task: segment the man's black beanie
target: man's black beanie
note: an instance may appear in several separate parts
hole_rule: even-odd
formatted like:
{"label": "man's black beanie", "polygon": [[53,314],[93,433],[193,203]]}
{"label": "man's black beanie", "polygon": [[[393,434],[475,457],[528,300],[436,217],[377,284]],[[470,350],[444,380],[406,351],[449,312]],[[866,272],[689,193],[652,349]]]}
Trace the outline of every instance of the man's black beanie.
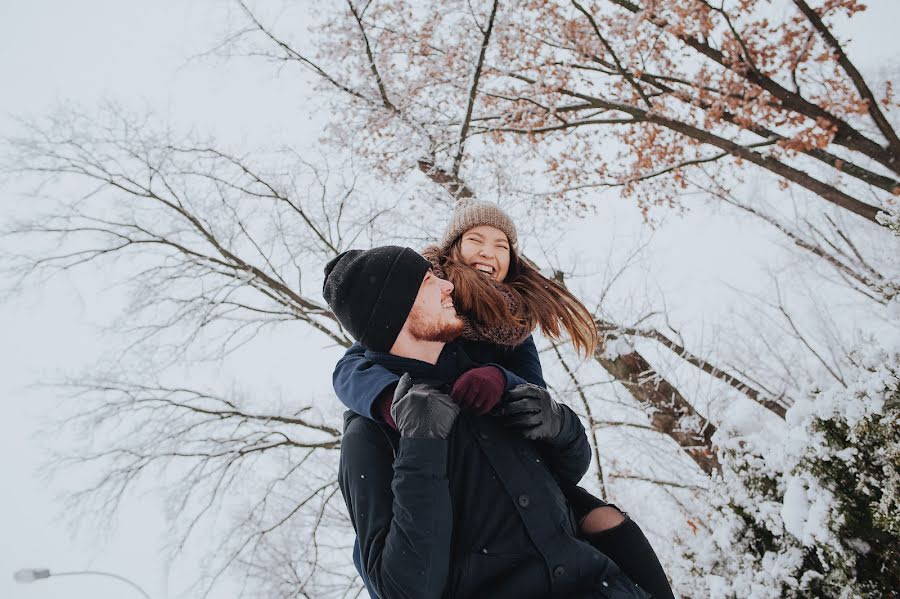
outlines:
{"label": "man's black beanie", "polygon": [[366,349],[385,352],[390,350],[401,330],[413,305],[424,277],[431,267],[429,262],[412,249],[395,246],[384,246],[366,250],[349,250],[332,259],[325,267],[325,279],[323,285],[324,298],[346,330]]}

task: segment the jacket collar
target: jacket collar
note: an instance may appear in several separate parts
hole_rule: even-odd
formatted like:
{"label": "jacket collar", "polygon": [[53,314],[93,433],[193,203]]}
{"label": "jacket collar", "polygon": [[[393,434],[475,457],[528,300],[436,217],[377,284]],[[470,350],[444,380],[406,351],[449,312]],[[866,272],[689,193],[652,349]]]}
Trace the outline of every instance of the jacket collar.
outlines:
{"label": "jacket collar", "polygon": [[433,365],[424,361],[396,356],[385,352],[366,351],[365,356],[369,361],[383,366],[392,372],[399,375],[407,371],[415,382],[428,382],[439,385],[449,385],[463,372],[472,366],[471,362],[462,350],[458,341],[446,344],[439,356],[437,363]]}

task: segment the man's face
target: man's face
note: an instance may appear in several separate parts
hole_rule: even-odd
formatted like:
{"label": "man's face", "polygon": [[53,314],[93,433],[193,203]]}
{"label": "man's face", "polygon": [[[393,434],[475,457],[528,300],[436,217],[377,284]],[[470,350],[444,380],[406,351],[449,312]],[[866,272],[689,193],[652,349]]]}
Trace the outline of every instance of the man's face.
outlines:
{"label": "man's face", "polygon": [[452,283],[438,277],[430,271],[425,275],[413,306],[408,316],[409,332],[415,340],[431,342],[448,342],[458,337],[463,331],[464,323],[458,316],[455,310],[451,294],[453,287]]}

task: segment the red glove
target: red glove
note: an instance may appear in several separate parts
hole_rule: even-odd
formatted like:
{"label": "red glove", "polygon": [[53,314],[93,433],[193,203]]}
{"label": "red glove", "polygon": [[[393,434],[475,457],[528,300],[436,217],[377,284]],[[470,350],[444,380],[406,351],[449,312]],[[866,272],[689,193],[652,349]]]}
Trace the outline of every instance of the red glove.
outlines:
{"label": "red glove", "polygon": [[469,370],[457,379],[451,390],[451,396],[463,409],[470,409],[481,415],[488,414],[502,398],[506,385],[506,377],[499,367],[491,366],[484,366]]}
{"label": "red glove", "polygon": [[391,409],[394,393],[398,384],[391,384],[382,391],[377,398],[373,408],[373,413],[390,426],[396,431],[399,430],[391,413]]}

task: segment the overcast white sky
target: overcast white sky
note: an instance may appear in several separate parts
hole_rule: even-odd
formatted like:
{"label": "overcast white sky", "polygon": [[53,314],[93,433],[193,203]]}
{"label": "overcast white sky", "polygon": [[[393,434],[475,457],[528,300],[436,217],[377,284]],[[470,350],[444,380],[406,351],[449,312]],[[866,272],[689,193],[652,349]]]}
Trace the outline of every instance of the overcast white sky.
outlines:
{"label": "overcast white sky", "polygon": [[[210,46],[225,33],[229,11],[227,1],[50,0],[0,1],[0,138],[16,131],[12,116],[37,116],[48,113],[60,102],[75,102],[88,109],[109,98],[138,111],[149,108],[177,128],[216,133],[219,138],[253,147],[290,141],[308,146],[319,124],[303,112],[305,87],[301,77],[274,77],[257,63],[187,59]],[[2,460],[0,506],[0,597],[12,599],[50,599],[80,597],[118,599],[132,596],[120,583],[87,577],[50,580],[24,586],[12,583],[12,571],[22,567],[47,567],[55,570],[100,569],[122,574],[141,584],[154,598],[174,597],[183,579],[168,581],[157,551],[163,520],[153,496],[123,513],[116,533],[104,544],[90,535],[73,540],[56,518],[61,507],[35,473],[48,440],[33,435],[47,419],[52,397],[48,392],[28,389],[28,385],[90,365],[105,348],[95,325],[102,323],[108,306],[94,296],[103,281],[61,280],[0,305],[0,397],[3,401],[0,438]],[[874,66],[896,57],[898,49],[893,29],[900,20],[900,1],[873,0],[871,14],[863,14],[854,25],[855,55],[861,63]],[[259,357],[254,370],[261,380],[284,378],[289,363],[276,353]],[[682,221],[659,233],[659,247],[683,247],[683,239],[696,231],[697,223]],[[26,214],[28,208],[9,186],[0,187],[0,224],[13,213]],[[735,233],[718,223],[713,234],[727,237]],[[312,382],[314,389],[327,388],[327,376]],[[709,258],[710,268],[711,274],[719,269]],[[717,256],[721,260],[734,260],[734,256]],[[584,235],[597,235],[595,227]],[[218,597],[231,597],[226,589]]]}
{"label": "overcast white sky", "polygon": [[[0,8],[0,138],[17,130],[12,117],[31,117],[49,113],[61,103],[75,102],[89,112],[107,98],[138,112],[149,109],[178,130],[214,133],[220,139],[253,147],[290,142],[308,146],[318,126],[303,113],[305,86],[300,77],[272,78],[270,70],[255,64],[208,59],[189,61],[190,57],[212,46],[226,30],[230,4],[224,1],[48,0],[17,2],[2,0]],[[26,586],[13,583],[12,572],[21,567],[46,567],[57,571],[93,569],[119,573],[139,583],[154,599],[175,596],[187,578],[168,581],[158,551],[163,522],[159,503],[151,495],[122,514],[117,530],[106,542],[90,534],[73,539],[57,517],[61,507],[43,481],[34,474],[44,459],[48,439],[34,436],[47,420],[54,401],[52,392],[28,389],[29,384],[77,371],[93,363],[105,348],[97,327],[115,306],[115,295],[102,295],[103,281],[78,279],[58,281],[0,305],[0,391],[4,415],[0,422],[0,452],[2,456],[0,516],[0,597],[7,599],[48,599],[82,597],[120,599],[138,595],[116,581],[91,577],[53,578]],[[15,181],[0,188],[0,223],[5,224],[12,213],[27,214],[29,206],[13,193]],[[260,359],[255,370],[262,380],[285,380],[286,364],[268,356]],[[226,589],[213,597],[233,597]],[[190,576],[190,562],[180,570]]]}

